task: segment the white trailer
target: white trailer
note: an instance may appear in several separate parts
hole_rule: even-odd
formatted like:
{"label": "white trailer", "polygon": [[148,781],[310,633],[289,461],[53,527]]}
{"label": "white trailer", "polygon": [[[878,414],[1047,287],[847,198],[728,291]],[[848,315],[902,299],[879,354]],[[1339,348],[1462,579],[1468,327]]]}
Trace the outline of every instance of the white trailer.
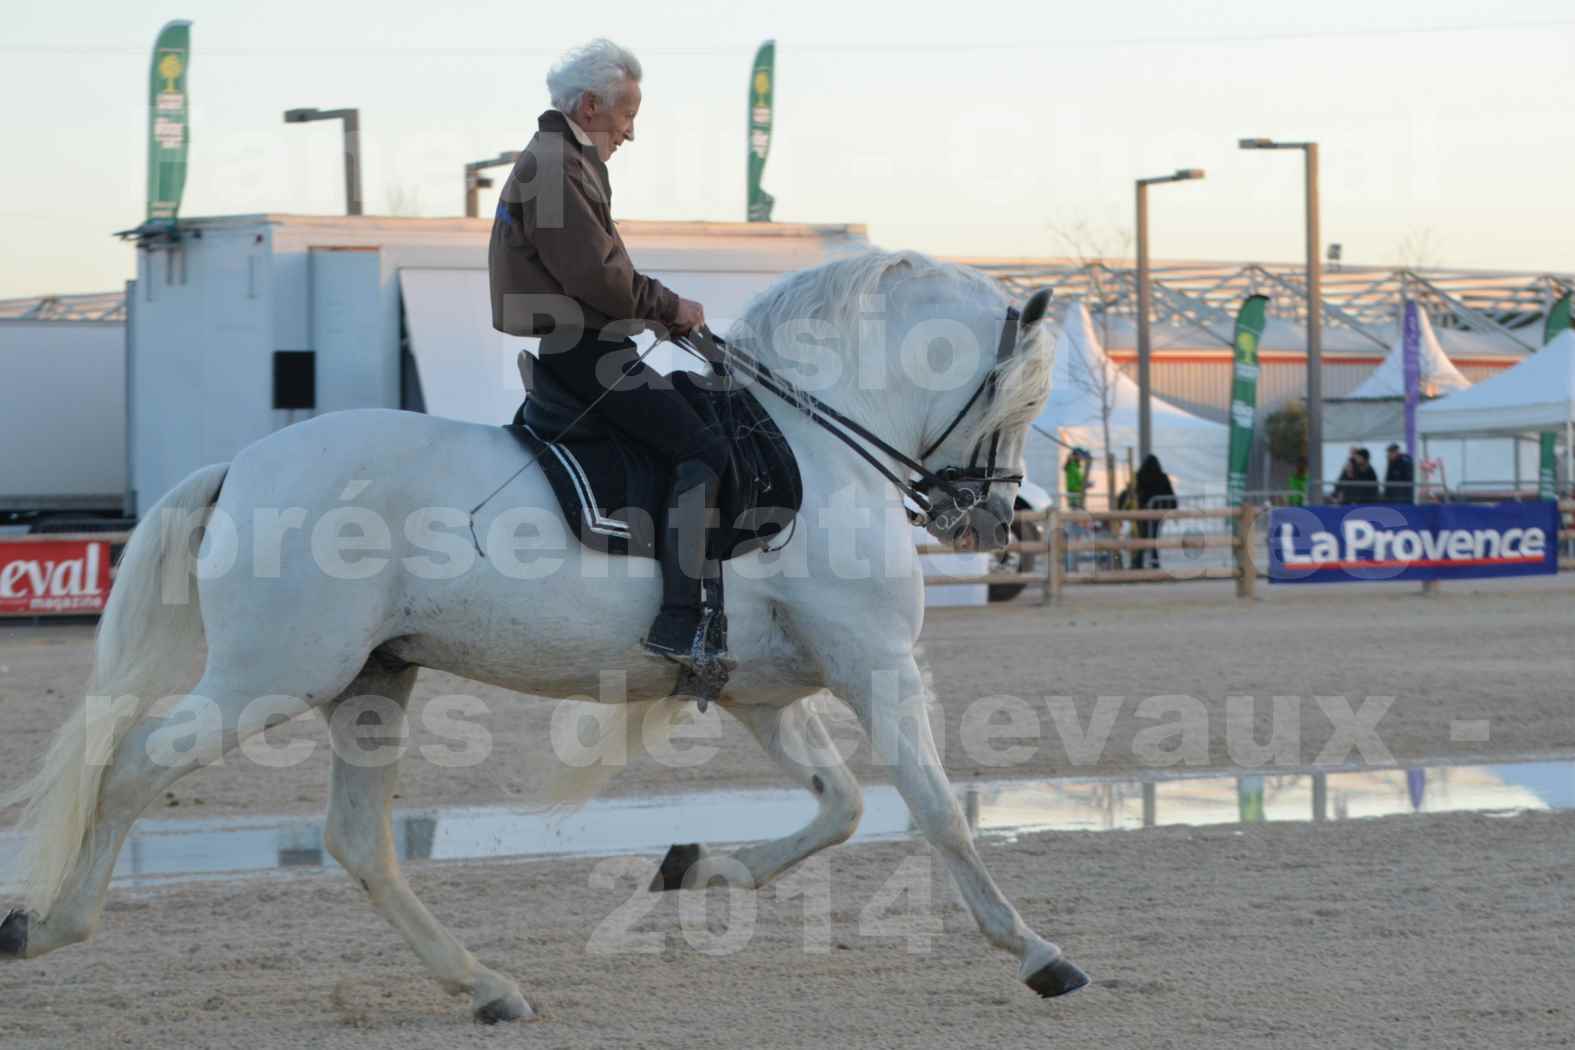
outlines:
{"label": "white trailer", "polygon": [[123,510],[127,486],[126,427],[126,326],[123,322],[22,318],[0,318],[0,521],[17,521],[25,528],[55,519],[80,523],[93,516],[117,517]]}
{"label": "white trailer", "polygon": [[[485,271],[491,220],[252,215],[182,220],[179,242],[139,248],[136,280],[130,294],[129,389],[130,513],[143,511],[196,467],[233,458],[241,448],[283,426],[319,413],[359,407],[409,408],[480,422],[505,424],[521,400],[514,359],[526,341],[494,332]],[[656,222],[619,223],[636,265],[703,305],[713,323],[737,316],[747,299],[786,273],[869,247],[863,226]]]}

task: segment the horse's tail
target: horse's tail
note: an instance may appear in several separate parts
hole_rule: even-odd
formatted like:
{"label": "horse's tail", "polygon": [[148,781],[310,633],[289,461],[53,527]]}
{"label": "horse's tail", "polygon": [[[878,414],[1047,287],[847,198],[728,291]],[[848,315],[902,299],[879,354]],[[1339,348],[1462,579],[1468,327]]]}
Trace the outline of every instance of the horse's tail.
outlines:
{"label": "horse's tail", "polygon": [[[17,881],[33,914],[46,916],[93,832],[103,776],[125,736],[156,701],[181,685],[195,658],[204,633],[192,578],[196,567],[191,532],[207,520],[229,466],[221,463],[197,470],[162,498],[133,530],[120,560],[117,575],[96,633],[94,665],[84,703],[60,728],[33,778],[0,796],[0,809],[26,802],[17,827],[26,834],[17,869]],[[179,596],[166,602],[164,587],[178,585]]]}
{"label": "horse's tail", "polygon": [[[666,699],[606,705],[575,701],[561,701],[569,718],[554,717],[553,750],[557,761],[551,765],[545,790],[538,795],[538,802],[548,808],[570,810],[580,808],[597,796],[633,758],[656,743],[656,736],[664,742],[673,727],[686,720],[685,701]],[[582,713],[593,710],[605,716],[594,719],[601,724],[598,740],[587,748],[577,738]],[[569,745],[584,756],[584,761],[566,762],[557,738],[558,732],[573,733],[576,739]]]}

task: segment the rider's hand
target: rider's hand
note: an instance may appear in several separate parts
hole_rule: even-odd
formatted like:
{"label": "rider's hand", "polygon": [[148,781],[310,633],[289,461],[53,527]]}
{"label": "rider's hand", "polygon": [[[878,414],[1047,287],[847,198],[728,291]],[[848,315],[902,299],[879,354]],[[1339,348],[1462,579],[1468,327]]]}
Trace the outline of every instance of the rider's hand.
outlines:
{"label": "rider's hand", "polygon": [[676,334],[683,335],[694,331],[706,324],[704,310],[701,304],[691,300],[680,298],[678,311],[673,324],[673,329]]}

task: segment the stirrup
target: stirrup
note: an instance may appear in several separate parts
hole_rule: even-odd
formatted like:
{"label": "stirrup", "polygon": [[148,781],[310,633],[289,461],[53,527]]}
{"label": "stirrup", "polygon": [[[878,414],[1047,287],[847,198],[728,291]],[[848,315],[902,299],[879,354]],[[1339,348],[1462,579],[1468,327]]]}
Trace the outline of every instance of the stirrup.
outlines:
{"label": "stirrup", "polygon": [[647,637],[643,645],[647,652],[662,656],[679,665],[679,672],[668,698],[694,700],[703,714],[711,702],[720,701],[720,695],[736,662],[726,658],[726,614],[714,608],[705,608],[702,613],[689,647],[684,651],[676,651]]}
{"label": "stirrup", "polygon": [[695,702],[699,711],[704,714],[711,703],[720,701],[722,692],[729,679],[731,661],[720,658],[715,658],[697,663],[682,663],[668,698],[681,701],[691,700]]}

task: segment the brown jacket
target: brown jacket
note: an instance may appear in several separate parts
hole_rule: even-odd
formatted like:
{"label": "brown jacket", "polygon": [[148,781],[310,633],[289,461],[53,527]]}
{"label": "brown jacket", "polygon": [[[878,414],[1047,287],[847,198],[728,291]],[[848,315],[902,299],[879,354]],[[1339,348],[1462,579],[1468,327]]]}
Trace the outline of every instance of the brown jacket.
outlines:
{"label": "brown jacket", "polygon": [[[635,322],[633,330],[652,324],[670,327],[677,316],[679,297],[659,282],[636,271],[611,217],[611,189],[607,170],[593,146],[581,146],[563,113],[551,109],[539,116],[539,130],[519,158],[501,192],[489,246],[489,267],[494,328],[516,336],[542,336],[565,323],[597,332],[610,322]],[[578,309],[563,303],[563,297],[574,301]]]}

